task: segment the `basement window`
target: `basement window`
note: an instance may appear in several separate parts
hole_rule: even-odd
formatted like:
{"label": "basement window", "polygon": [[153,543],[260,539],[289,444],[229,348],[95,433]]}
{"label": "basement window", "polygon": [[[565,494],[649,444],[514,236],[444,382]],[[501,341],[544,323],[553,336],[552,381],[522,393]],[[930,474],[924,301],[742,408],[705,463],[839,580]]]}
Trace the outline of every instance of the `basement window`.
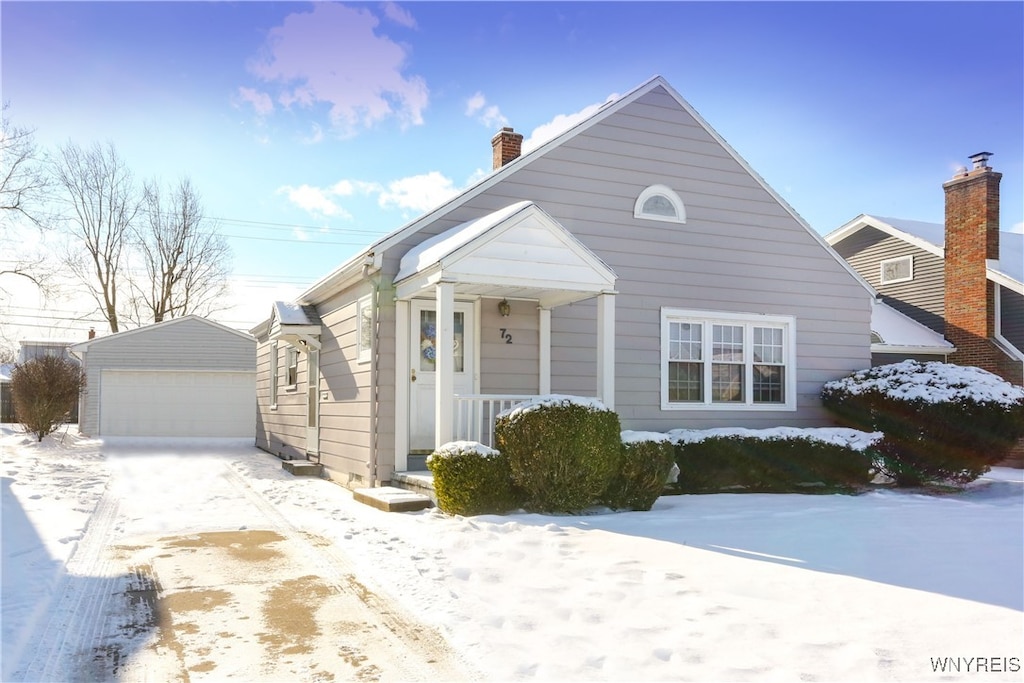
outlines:
{"label": "basement window", "polygon": [[643,219],[682,223],[686,222],[685,208],[682,201],[674,191],[665,185],[657,184],[648,187],[639,194],[634,206],[634,217]]}
{"label": "basement window", "polygon": [[881,284],[891,284],[913,280],[913,255],[887,259],[880,262],[880,280]]}

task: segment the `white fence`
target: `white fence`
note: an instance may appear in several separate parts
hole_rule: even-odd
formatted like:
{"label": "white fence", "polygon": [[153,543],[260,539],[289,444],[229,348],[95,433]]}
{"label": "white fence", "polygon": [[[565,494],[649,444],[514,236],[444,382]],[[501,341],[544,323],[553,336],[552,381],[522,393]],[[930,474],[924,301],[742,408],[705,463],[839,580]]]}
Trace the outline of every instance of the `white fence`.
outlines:
{"label": "white fence", "polygon": [[475,395],[459,395],[455,396],[454,415],[454,440],[475,441],[494,448],[494,425],[496,416],[502,412],[530,399],[537,398],[533,395],[479,394]]}

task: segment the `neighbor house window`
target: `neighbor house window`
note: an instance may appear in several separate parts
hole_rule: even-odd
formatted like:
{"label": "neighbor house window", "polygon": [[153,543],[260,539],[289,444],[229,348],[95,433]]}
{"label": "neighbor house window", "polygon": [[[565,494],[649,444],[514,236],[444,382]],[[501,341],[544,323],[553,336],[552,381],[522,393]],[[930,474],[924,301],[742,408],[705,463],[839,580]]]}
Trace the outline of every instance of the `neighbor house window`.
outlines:
{"label": "neighbor house window", "polygon": [[662,339],[662,356],[661,389],[663,409],[714,409],[795,410],[795,321],[794,317],[710,312],[663,308],[661,325]]}
{"label": "neighbor house window", "polygon": [[269,362],[270,366],[269,370],[270,384],[270,404],[272,408],[276,407],[278,392],[278,356],[279,352],[278,345],[276,341],[270,343],[270,358]]}
{"label": "neighbor house window", "polygon": [[889,284],[913,280],[913,255],[883,260],[880,265],[880,282],[883,284]]}
{"label": "neighbor house window", "polygon": [[675,192],[665,185],[653,185],[642,191],[635,202],[634,211],[634,217],[646,219],[682,223],[686,223],[685,208],[680,198]]}
{"label": "neighbor house window", "polygon": [[358,348],[358,362],[368,362],[371,358],[372,339],[373,333],[372,327],[373,313],[371,306],[372,299],[369,295],[359,300],[357,306]]}
{"label": "neighbor house window", "polygon": [[296,349],[290,346],[286,350],[286,365],[285,382],[286,386],[294,387],[297,383],[298,359],[298,353]]}

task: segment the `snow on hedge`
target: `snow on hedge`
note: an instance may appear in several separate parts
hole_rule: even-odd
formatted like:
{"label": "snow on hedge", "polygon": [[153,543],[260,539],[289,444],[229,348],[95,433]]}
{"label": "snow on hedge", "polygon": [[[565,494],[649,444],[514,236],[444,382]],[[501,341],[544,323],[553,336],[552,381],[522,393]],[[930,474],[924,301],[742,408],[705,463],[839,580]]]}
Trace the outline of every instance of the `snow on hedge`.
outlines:
{"label": "snow on hedge", "polygon": [[898,363],[874,367],[854,373],[850,376],[826,383],[825,390],[837,390],[857,395],[874,389],[893,399],[907,401],[922,400],[930,403],[951,402],[964,399],[980,402],[995,402],[1005,405],[1011,405],[1024,400],[1024,388],[1010,384],[998,376],[980,368],[943,363],[935,361],[924,363],[913,360],[909,360]]}
{"label": "snow on hedge", "polygon": [[549,394],[528,399],[517,405],[498,414],[496,418],[507,418],[512,419],[527,412],[540,409],[544,407],[556,407],[574,405],[582,406],[596,412],[610,410],[598,399],[571,395]]}
{"label": "snow on hedge", "polygon": [[883,432],[865,432],[848,428],[806,428],[780,427],[765,429],[754,429],[730,427],[699,430],[687,429],[670,430],[667,435],[673,443],[697,443],[714,437],[738,437],[767,440],[774,439],[801,439],[821,442],[850,448],[851,450],[863,451],[883,438]]}
{"label": "snow on hedge", "polygon": [[499,451],[482,444],[478,442],[472,441],[459,440],[446,443],[439,447],[427,457],[428,464],[434,457],[443,458],[469,454],[473,454],[487,458],[495,457],[500,455]]}
{"label": "snow on hedge", "polygon": [[671,440],[668,434],[659,432],[626,430],[621,432],[621,439],[624,444],[647,442],[667,442]]}

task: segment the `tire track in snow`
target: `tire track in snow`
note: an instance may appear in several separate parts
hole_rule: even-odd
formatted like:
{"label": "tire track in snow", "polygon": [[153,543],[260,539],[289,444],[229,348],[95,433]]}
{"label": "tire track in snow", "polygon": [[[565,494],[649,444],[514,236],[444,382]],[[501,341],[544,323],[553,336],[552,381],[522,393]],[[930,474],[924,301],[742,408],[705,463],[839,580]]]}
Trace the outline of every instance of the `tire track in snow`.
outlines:
{"label": "tire track in snow", "polygon": [[118,500],[109,481],[83,533],[67,563],[65,572],[55,593],[57,600],[49,610],[51,616],[46,623],[36,628],[28,642],[37,643],[18,679],[34,681],[69,680],[85,673],[89,663],[82,658],[89,658],[102,643],[106,622],[104,617],[118,579],[106,549],[115,527],[118,511]]}
{"label": "tire track in snow", "polygon": [[391,600],[371,590],[358,580],[354,564],[331,544],[322,545],[314,543],[306,532],[294,524],[229,465],[225,464],[227,480],[273,524],[273,529],[295,543],[311,569],[326,583],[340,593],[355,594],[386,629],[384,640],[389,641],[383,649],[389,649],[389,662],[403,669],[402,680],[467,680],[468,667],[454,652],[441,635],[432,628],[421,624],[407,615],[402,608]]}

